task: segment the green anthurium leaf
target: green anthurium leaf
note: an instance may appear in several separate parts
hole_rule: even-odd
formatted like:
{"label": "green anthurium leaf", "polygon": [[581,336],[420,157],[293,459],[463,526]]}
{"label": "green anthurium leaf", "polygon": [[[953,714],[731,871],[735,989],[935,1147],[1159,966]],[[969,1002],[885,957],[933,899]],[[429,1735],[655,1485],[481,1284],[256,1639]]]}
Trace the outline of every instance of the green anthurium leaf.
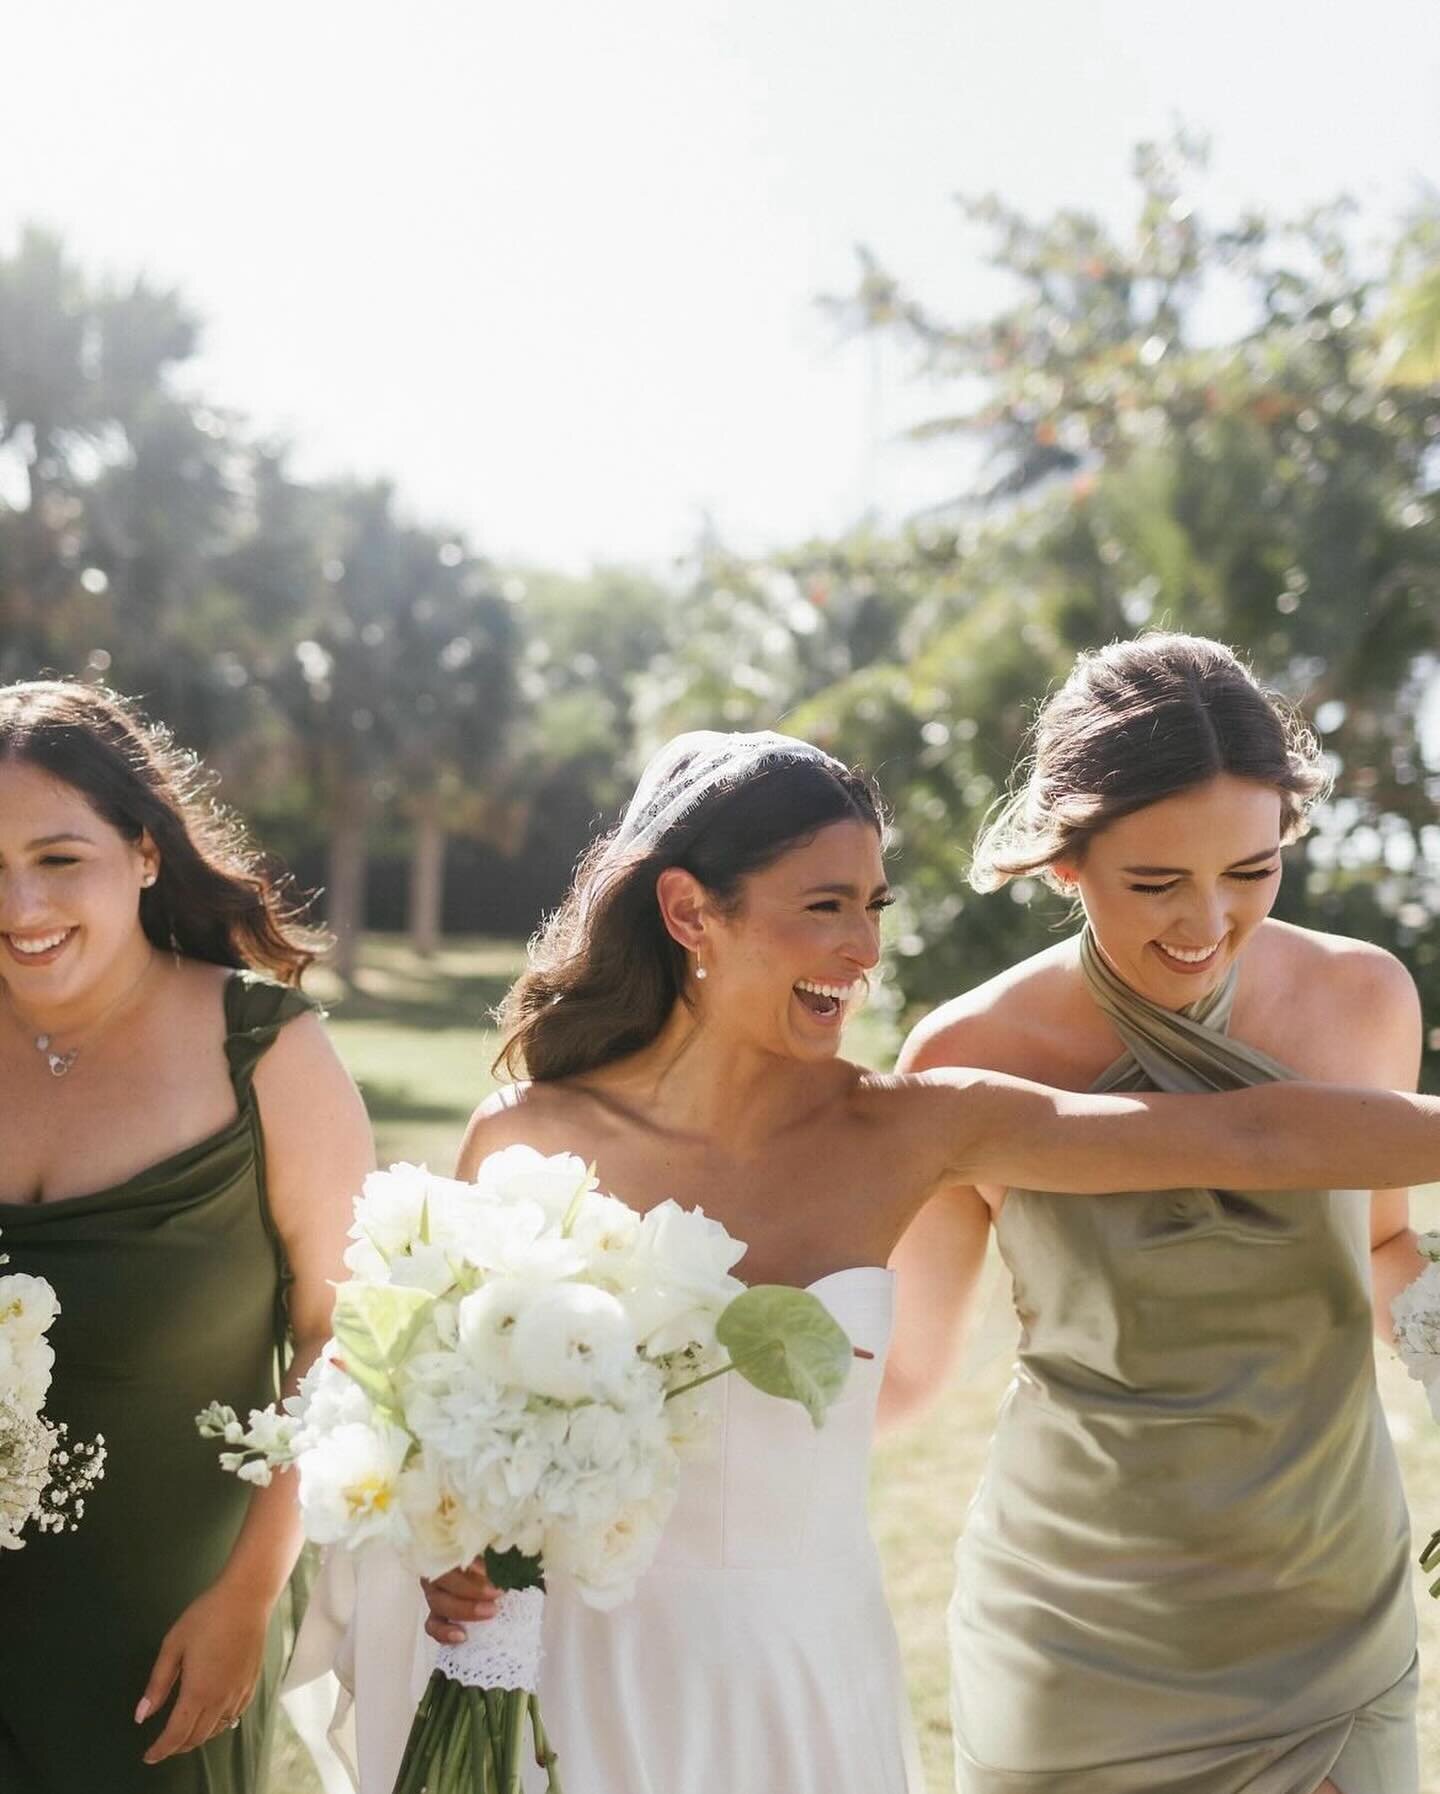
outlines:
{"label": "green anthurium leaf", "polygon": [[345,1284],[338,1290],[331,1327],[344,1369],[374,1403],[393,1412],[398,1407],[393,1379],[435,1303],[432,1293],[416,1288],[389,1285]]}
{"label": "green anthurium leaf", "polygon": [[717,1323],[717,1340],[729,1353],[734,1369],[762,1392],[803,1404],[816,1427],[822,1426],[826,1411],[845,1386],[854,1354],[850,1339],[821,1302],[811,1293],[786,1286],[761,1286],[751,1288],[733,1299]]}

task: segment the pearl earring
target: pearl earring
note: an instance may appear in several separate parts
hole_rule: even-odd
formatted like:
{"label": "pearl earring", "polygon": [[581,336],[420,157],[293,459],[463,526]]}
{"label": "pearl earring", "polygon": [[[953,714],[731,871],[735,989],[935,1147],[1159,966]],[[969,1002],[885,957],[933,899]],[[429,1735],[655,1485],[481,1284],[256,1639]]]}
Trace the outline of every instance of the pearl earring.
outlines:
{"label": "pearl earring", "polygon": [[696,961],[695,976],[697,980],[702,980],[706,979],[708,975],[706,970],[700,960],[700,956],[697,950],[696,957]]}
{"label": "pearl earring", "polygon": [[149,872],[142,879],[142,888],[149,888],[154,886],[158,875],[153,872]]}

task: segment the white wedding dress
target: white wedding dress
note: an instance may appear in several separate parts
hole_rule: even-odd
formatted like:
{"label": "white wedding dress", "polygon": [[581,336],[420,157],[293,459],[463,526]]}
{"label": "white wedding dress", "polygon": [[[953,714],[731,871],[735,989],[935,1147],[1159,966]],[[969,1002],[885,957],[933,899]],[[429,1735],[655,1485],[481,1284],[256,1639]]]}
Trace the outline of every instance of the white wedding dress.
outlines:
{"label": "white wedding dress", "polygon": [[[567,1794],[924,1794],[895,1632],[865,1511],[874,1415],[892,1323],[893,1276],[879,1267],[836,1272],[811,1286],[869,1360],[856,1359],[846,1390],[817,1432],[799,1406],[767,1398],[733,1375],[718,1384],[724,1414],[712,1452],[684,1467],[679,1498],[657,1558],[630,1602],[607,1613],[589,1609],[560,1577],[550,1579],[539,1696]],[[433,1661],[418,1586],[395,1560],[334,1552],[329,1560],[297,1647],[291,1687],[335,1667],[345,1686],[331,1737],[353,1765],[361,1794],[390,1794],[414,1708]],[[543,1794],[545,1775],[537,1772],[526,1793]]]}

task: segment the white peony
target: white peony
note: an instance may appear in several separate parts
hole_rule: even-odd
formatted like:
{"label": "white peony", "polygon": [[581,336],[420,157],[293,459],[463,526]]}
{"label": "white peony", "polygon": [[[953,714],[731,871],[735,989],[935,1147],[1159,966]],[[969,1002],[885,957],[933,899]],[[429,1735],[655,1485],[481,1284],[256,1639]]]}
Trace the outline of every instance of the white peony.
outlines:
{"label": "white peony", "polygon": [[486,1375],[502,1382],[512,1376],[512,1350],[515,1330],[522,1315],[552,1285],[534,1280],[499,1276],[461,1300],[457,1309],[458,1347],[470,1363]]}
{"label": "white peony", "polygon": [[511,1343],[511,1361],[516,1376],[533,1392],[563,1403],[600,1397],[621,1381],[637,1353],[637,1339],[625,1306],[611,1293],[583,1283],[561,1283],[543,1291],[526,1307],[515,1322]]}
{"label": "white peony", "polygon": [[408,1433],[378,1420],[373,1424],[348,1422],[318,1437],[299,1458],[299,1500],[307,1536],[321,1545],[339,1542],[355,1545],[379,1536],[401,1545],[407,1536],[398,1496],[398,1483],[411,1443]]}

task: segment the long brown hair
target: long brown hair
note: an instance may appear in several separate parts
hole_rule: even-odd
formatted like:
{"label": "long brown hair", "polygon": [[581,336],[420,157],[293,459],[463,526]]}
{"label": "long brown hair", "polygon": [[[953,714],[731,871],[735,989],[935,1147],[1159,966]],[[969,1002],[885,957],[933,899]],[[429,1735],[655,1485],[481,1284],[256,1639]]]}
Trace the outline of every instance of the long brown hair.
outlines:
{"label": "long brown hair", "polygon": [[664,926],[656,893],[657,876],[669,866],[690,871],[722,907],[735,907],[743,900],[742,881],[835,822],[857,820],[883,834],[881,799],[867,777],[825,757],[767,763],[736,784],[723,785],[642,847],[628,848],[621,829],[599,839],[583,856],[565,900],[531,943],[529,967],[509,992],[499,1014],[505,1041],[495,1063],[511,1075],[551,1080],[582,1074],[641,1049],[657,1037],[677,1002],[687,998],[686,955]]}
{"label": "long brown hair", "polygon": [[1282,798],[1282,840],[1303,832],[1307,811],[1329,785],[1316,736],[1281,696],[1262,687],[1229,647],[1204,637],[1158,632],[1082,654],[1062,686],[1043,704],[1015,785],[983,828],[974,849],[970,880],[977,889],[990,891],[1021,875],[1039,873],[1058,886],[1051,869],[1058,860],[1081,861],[1091,838],[1117,819],[1225,773],[1274,788]]}
{"label": "long brown hair", "polygon": [[155,884],[140,893],[139,916],[144,933],[155,947],[218,965],[261,970],[294,985],[329,943],[325,933],[307,924],[286,883],[267,870],[238,819],[215,800],[212,779],[196,756],[178,748],[164,726],[144,718],[133,704],[108,689],[70,681],[34,681],[0,687],[0,759],[29,765],[75,789],[105,821],[131,843],[148,834],[161,860]]}

